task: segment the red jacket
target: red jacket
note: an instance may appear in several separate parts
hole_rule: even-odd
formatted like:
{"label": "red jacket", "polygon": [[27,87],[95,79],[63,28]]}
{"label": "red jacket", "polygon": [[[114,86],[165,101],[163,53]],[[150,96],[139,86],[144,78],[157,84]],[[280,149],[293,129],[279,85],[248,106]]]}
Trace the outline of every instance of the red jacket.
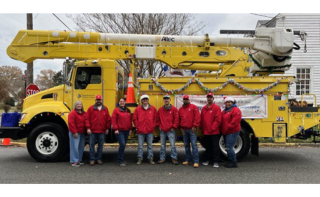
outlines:
{"label": "red jacket", "polygon": [[158,121],[160,125],[160,129],[166,133],[170,131],[173,127],[174,129],[178,128],[179,122],[179,116],[177,108],[171,105],[170,104],[170,109],[166,109],[163,107],[161,107],[158,111],[157,115]]}
{"label": "red jacket", "polygon": [[123,131],[132,130],[132,120],[131,113],[129,109],[125,107],[124,109],[119,107],[118,107],[114,109],[112,116],[112,120],[113,130],[121,130]]}
{"label": "red jacket", "polygon": [[111,125],[111,120],[108,109],[106,106],[102,105],[100,112],[96,105],[92,105],[94,106],[90,106],[87,111],[86,122],[86,128],[91,130],[94,133],[103,133],[108,129],[110,129]]}
{"label": "red jacket", "polygon": [[158,126],[157,118],[156,117],[157,111],[154,107],[149,104],[149,106],[147,110],[145,110],[142,106],[138,106],[135,110],[133,116],[133,122],[137,129],[137,134],[145,134],[152,133],[155,131],[155,127]]}
{"label": "red jacket", "polygon": [[201,111],[201,121],[200,126],[203,134],[206,135],[215,135],[220,134],[221,118],[221,108],[217,105],[213,103],[208,109],[208,106],[206,105],[204,106]]}
{"label": "red jacket", "polygon": [[182,129],[187,130],[191,129],[193,127],[198,127],[200,124],[200,114],[197,106],[193,104],[184,105],[183,103],[183,105],[179,110],[179,124]]}
{"label": "red jacket", "polygon": [[242,115],[241,110],[237,107],[232,107],[232,109],[230,109],[227,111],[223,110],[221,114],[222,119],[221,130],[222,134],[224,135],[236,133],[236,132],[240,131],[241,127],[240,121],[241,123]]}
{"label": "red jacket", "polygon": [[72,134],[77,133],[84,134],[86,130],[85,125],[86,112],[82,112],[80,115],[76,110],[72,110],[68,116],[68,122],[69,130]]}

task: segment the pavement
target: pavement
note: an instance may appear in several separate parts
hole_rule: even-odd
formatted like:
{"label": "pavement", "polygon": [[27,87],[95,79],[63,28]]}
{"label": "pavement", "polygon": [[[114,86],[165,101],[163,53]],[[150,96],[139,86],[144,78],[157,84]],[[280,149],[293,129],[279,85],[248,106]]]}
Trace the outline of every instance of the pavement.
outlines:
{"label": "pavement", "polygon": [[[249,154],[244,161],[238,163],[239,168],[235,169],[228,169],[222,166],[223,162],[219,168],[213,168],[212,165],[206,166],[201,165],[196,169],[191,166],[184,166],[180,163],[184,161],[184,148],[177,148],[178,154],[179,166],[172,165],[170,159],[170,153],[168,148],[166,155],[167,159],[165,164],[149,165],[145,157],[141,166],[135,165],[137,148],[127,148],[125,152],[125,158],[128,163],[128,167],[119,167],[117,164],[117,148],[108,147],[103,150],[103,165],[99,165],[91,166],[87,163],[83,166],[77,168],[70,165],[68,161],[53,163],[41,163],[34,160],[29,155],[27,149],[23,147],[10,146],[12,147],[0,147],[0,183],[57,183],[61,184],[68,183],[99,183],[103,184],[108,183],[146,183],[144,184],[156,183],[160,184],[183,183],[195,184],[240,183],[244,184],[251,183],[313,183],[320,184],[320,178],[318,174],[320,170],[320,152],[318,147],[260,147],[260,157],[253,156]],[[154,147],[155,160],[158,160],[160,151],[158,147]],[[84,160],[88,161],[89,155],[87,147],[84,156]],[[200,159],[204,156],[204,148],[199,148]],[[146,157],[146,149],[143,156]]]}

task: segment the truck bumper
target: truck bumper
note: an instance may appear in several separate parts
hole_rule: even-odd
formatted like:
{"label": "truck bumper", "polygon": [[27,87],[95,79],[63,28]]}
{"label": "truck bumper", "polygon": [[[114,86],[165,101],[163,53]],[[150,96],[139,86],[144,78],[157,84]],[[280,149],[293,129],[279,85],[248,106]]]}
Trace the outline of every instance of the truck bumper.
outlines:
{"label": "truck bumper", "polygon": [[20,139],[24,138],[25,134],[25,128],[17,127],[0,127],[0,138],[10,138],[14,140]]}

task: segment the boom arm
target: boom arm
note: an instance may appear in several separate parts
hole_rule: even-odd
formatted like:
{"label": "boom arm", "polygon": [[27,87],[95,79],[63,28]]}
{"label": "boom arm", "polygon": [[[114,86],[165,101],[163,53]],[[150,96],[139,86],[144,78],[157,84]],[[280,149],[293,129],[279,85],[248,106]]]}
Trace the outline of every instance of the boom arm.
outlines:
{"label": "boom arm", "polygon": [[231,47],[248,47],[259,51],[252,57],[261,70],[271,66],[283,66],[289,63],[289,57],[292,52],[294,41],[293,33],[291,29],[277,28],[258,28],[254,38],[232,38],[201,36],[177,36],[155,35],[117,34],[113,34],[90,32],[39,31],[35,30],[21,30],[7,49],[7,53],[11,58],[28,63],[36,59],[49,59],[69,57],[75,59],[96,59],[103,58],[120,60],[135,59],[149,59],[163,61],[173,68],[178,68],[198,70],[214,70],[216,71],[220,69],[220,63],[233,64],[238,61],[247,61],[246,55]]}

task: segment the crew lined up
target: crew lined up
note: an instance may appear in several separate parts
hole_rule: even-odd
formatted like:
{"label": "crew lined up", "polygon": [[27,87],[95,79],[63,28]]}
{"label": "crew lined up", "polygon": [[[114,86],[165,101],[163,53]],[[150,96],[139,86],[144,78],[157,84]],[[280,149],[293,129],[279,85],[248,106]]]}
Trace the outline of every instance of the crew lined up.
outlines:
{"label": "crew lined up", "polygon": [[[119,99],[119,106],[113,111],[111,119],[107,106],[102,105],[102,97],[99,95],[96,96],[95,104],[89,107],[87,112],[84,112],[82,103],[78,100],[75,104],[74,109],[68,116],[70,147],[70,161],[72,166],[78,167],[84,164],[82,159],[85,143],[85,133],[89,134],[90,160],[90,166],[97,164],[102,165],[102,154],[104,138],[109,132],[112,124],[115,135],[119,143],[118,158],[119,165],[123,167],[127,165],[124,159],[124,152],[129,135],[132,133],[132,122],[135,124],[138,140],[137,161],[137,165],[141,164],[143,160],[143,142],[147,141],[147,158],[150,164],[155,164],[152,145],[154,131],[156,127],[159,127],[161,144],[160,157],[157,163],[160,164],[165,162],[166,150],[166,137],[168,137],[171,148],[171,160],[174,165],[178,165],[178,157],[175,145],[175,130],[180,129],[183,135],[183,140],[185,148],[185,161],[181,164],[186,165],[191,165],[195,168],[199,168],[199,157],[197,143],[197,128],[200,127],[203,134],[203,145],[206,150],[205,159],[202,165],[208,165],[212,163],[214,167],[219,167],[220,155],[219,142],[221,135],[223,135],[228,156],[228,162],[225,166],[229,168],[233,168],[237,167],[237,162],[235,153],[233,149],[241,128],[240,124],[241,120],[241,111],[236,105],[236,101],[231,97],[225,98],[225,109],[221,111],[220,107],[213,103],[214,98],[212,93],[207,93],[207,105],[203,107],[200,114],[197,106],[190,103],[188,94],[183,96],[183,105],[179,110],[170,104],[171,99],[169,95],[163,96],[164,105],[157,112],[156,108],[149,104],[149,95],[141,95],[141,105],[136,108],[132,119],[130,110],[125,105],[125,101],[123,98]],[[97,154],[95,151],[95,142],[98,141]]]}

